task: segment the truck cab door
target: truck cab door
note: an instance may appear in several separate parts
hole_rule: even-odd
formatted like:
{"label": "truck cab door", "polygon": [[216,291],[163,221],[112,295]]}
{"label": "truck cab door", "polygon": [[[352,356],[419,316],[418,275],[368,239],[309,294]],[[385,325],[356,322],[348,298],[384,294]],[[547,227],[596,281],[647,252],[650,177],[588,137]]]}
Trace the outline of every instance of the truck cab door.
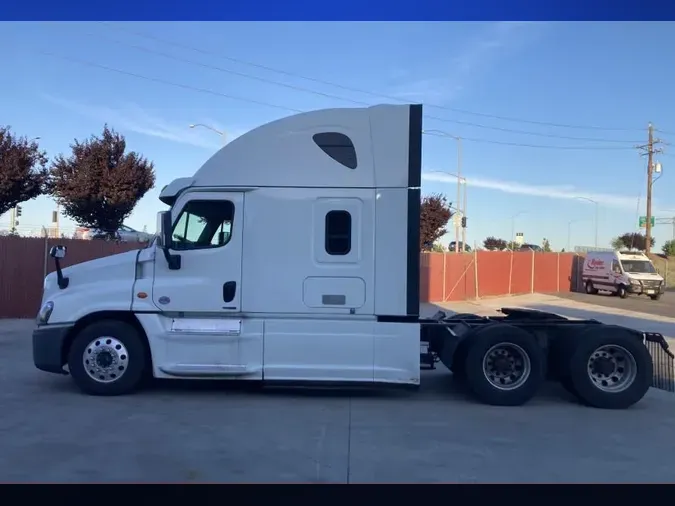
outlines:
{"label": "truck cab door", "polygon": [[200,314],[213,316],[241,312],[242,233],[244,206],[244,192],[189,192],[177,200],[172,210],[172,240],[170,252],[181,256],[181,267],[177,270],[170,270],[162,255],[157,255],[152,294],[154,304],[162,311]]}

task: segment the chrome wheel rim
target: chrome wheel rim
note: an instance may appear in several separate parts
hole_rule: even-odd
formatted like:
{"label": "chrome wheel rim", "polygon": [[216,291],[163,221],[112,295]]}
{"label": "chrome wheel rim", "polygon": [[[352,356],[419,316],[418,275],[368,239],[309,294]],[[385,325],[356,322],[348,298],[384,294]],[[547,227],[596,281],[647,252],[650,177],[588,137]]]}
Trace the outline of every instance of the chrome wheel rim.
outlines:
{"label": "chrome wheel rim", "polygon": [[587,363],[587,371],[588,375],[595,387],[602,391],[610,393],[620,393],[631,387],[637,378],[637,363],[633,354],[623,347],[614,345],[603,345],[598,348],[591,354]]}
{"label": "chrome wheel rim", "polygon": [[531,373],[531,362],[529,356],[522,347],[512,343],[500,343],[493,346],[485,353],[483,361],[483,372],[485,377],[490,384],[497,389],[507,391],[514,390],[522,386],[528,379]]}
{"label": "chrome wheel rim", "polygon": [[121,341],[112,337],[104,336],[91,341],[85,349],[83,354],[82,361],[85,370],[90,378],[99,383],[111,383],[120,379],[126,372],[128,366],[129,356],[127,349]]}

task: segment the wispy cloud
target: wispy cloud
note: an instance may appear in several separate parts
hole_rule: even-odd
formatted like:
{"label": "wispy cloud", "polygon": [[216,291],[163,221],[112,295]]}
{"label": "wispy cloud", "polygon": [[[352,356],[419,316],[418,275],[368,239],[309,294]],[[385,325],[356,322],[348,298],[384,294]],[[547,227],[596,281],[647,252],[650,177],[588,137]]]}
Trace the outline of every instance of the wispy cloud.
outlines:
{"label": "wispy cloud", "polygon": [[[74,113],[91,119],[108,123],[112,127],[121,131],[131,131],[139,134],[174,142],[206,149],[213,151],[222,147],[223,142],[215,132],[200,128],[190,129],[188,124],[171,122],[149,112],[136,104],[128,104],[117,107],[112,107],[89,104],[83,102],[57,97],[44,93],[40,96],[51,103],[62,107]],[[206,119],[195,122],[206,124],[226,133],[226,138],[228,142],[241,134],[240,130],[235,132],[228,130],[218,123]]]}
{"label": "wispy cloud", "polygon": [[449,61],[439,66],[439,71],[437,75],[427,77],[396,86],[387,94],[403,99],[440,104],[454,100],[461,92],[486,74],[494,64],[508,51],[515,50],[533,40],[542,24],[529,22],[497,22],[491,24],[472,37],[451,56]]}
{"label": "wispy cloud", "polygon": [[[542,185],[534,185],[510,181],[505,181],[479,177],[467,178],[467,185],[475,187],[489,189],[512,194],[550,198],[562,200],[578,200],[579,197],[593,200],[604,206],[635,211],[638,203],[638,196],[621,195],[604,193],[592,192],[570,185],[558,185],[554,186]],[[422,180],[446,183],[456,183],[456,177],[446,174],[428,171],[422,174]]]}

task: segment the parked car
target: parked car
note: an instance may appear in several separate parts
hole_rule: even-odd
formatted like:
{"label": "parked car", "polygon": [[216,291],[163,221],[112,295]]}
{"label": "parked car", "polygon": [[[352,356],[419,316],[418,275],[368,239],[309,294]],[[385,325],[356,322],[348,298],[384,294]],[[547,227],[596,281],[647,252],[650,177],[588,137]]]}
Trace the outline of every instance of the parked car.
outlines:
{"label": "parked car", "polygon": [[543,250],[544,249],[540,246],[535,244],[524,244],[520,246],[519,251],[529,251],[542,252]]}
{"label": "parked car", "polygon": [[[152,239],[153,235],[145,232],[141,232],[124,225],[122,225],[117,231],[114,239],[123,242],[148,242]],[[87,240],[100,239],[111,239],[105,232],[97,229],[93,229],[85,227],[77,227],[74,238]]]}

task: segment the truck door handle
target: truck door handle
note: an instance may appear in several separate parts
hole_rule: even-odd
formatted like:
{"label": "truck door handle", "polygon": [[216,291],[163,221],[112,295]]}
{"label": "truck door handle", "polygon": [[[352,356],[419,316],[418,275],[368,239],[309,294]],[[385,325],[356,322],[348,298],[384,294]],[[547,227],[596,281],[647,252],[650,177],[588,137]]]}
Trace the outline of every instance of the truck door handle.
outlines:
{"label": "truck door handle", "polygon": [[234,299],[236,292],[236,281],[229,281],[223,284],[223,298],[224,302],[230,302]]}

